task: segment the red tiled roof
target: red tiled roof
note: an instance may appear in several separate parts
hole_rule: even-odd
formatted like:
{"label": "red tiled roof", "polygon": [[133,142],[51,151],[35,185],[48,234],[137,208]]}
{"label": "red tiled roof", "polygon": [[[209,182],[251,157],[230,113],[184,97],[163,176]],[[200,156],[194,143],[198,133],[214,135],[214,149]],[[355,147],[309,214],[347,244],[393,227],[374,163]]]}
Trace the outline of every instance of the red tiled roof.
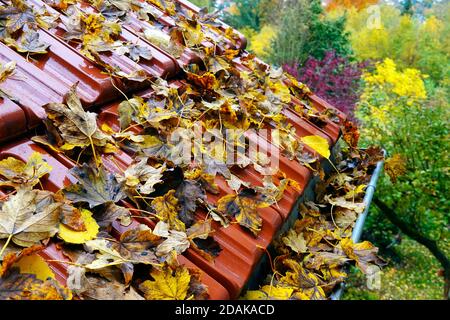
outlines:
{"label": "red tiled roof", "polygon": [[[0,63],[17,62],[15,75],[0,83],[0,89],[13,97],[14,101],[4,97],[0,102],[0,159],[12,156],[26,161],[32,152],[39,152],[54,169],[42,182],[45,190],[56,191],[76,181],[69,172],[74,163],[63,155],[32,142],[30,138],[46,116],[42,106],[50,102],[61,102],[64,95],[75,82],[79,83],[77,92],[86,108],[98,113],[99,124],[107,123],[112,129],[119,128],[117,106],[124,98],[114,85],[127,94],[132,93],[143,97],[151,95],[149,84],[130,81],[113,81],[100,67],[83,56],[76,45],[66,43],[60,36],[63,31],[63,25],[53,29],[39,31],[40,37],[50,45],[47,54],[34,56],[30,59],[5,45],[0,43]],[[277,233],[293,212],[302,193],[289,187],[278,205],[259,210],[263,221],[262,231],[256,237],[235,224],[225,228],[214,222],[214,239],[219,243],[223,250],[212,263],[190,248],[178,259],[182,263],[203,270],[202,281],[209,287],[210,299],[225,299],[238,297],[264,253],[259,247],[267,248]],[[202,60],[188,48],[178,59],[137,35],[147,22],[132,18],[123,26],[122,37],[128,41],[141,44],[151,50],[153,59],[138,63],[138,68],[143,70],[150,76],[164,78],[183,86],[182,67]],[[318,135],[327,139],[332,147],[337,142],[340,133],[339,125],[330,121],[322,128],[317,127],[294,110],[295,104],[302,106],[303,102],[293,98],[293,106],[282,111],[300,136]],[[280,154],[280,169],[305,189],[312,177],[311,171],[297,162]],[[117,162],[125,169],[134,160],[124,150],[104,159],[105,168],[117,172]],[[114,53],[103,56],[108,63],[120,66],[126,73],[136,70],[136,63],[128,58]],[[254,186],[262,185],[262,176],[251,167],[232,170],[235,175]],[[215,181],[220,189],[220,195],[208,195],[208,200],[215,204],[220,197],[232,192],[224,178],[218,176]],[[53,243],[40,254],[47,260],[67,260]],[[60,282],[65,282],[68,273],[64,264],[52,262],[51,266]],[[312,93],[309,98],[312,105],[320,111],[334,108]],[[227,48],[240,49],[245,56],[246,39],[240,34],[237,42],[226,41]],[[165,12],[157,19],[163,26],[163,31],[167,32],[176,23]],[[197,7],[184,0],[177,0],[187,10],[199,11]],[[258,139],[260,147],[269,151],[271,142],[265,139]],[[38,7],[44,6],[50,11],[55,11],[40,0],[26,1]],[[125,230],[118,224],[114,224],[114,236],[120,235]],[[139,222],[154,226],[154,222],[145,218],[138,218]],[[86,11],[95,11],[85,3],[78,6]],[[205,212],[198,210],[197,217],[205,217]],[[257,139],[256,133],[247,137],[251,140]],[[246,69],[236,61],[237,68]],[[131,206],[125,200],[122,205]],[[339,118],[345,118],[338,111]],[[223,25],[222,30],[226,30],[227,26]],[[226,47],[218,49],[224,51]]]}

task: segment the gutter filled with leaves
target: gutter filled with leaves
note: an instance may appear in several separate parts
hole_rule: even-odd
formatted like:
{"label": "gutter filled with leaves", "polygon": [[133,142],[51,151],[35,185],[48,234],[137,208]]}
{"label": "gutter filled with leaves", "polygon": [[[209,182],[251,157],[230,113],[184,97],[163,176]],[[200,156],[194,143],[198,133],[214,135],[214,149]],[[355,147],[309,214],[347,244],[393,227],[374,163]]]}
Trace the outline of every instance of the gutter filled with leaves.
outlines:
{"label": "gutter filled with leaves", "polygon": [[[354,243],[359,243],[363,230],[366,219],[369,212],[371,203],[375,192],[377,183],[383,167],[384,161],[380,161],[377,165],[375,170],[372,175],[370,182],[366,190],[366,194],[363,201],[366,206],[364,213],[360,215],[355,224],[354,229],[352,233],[352,239]],[[331,296],[330,295],[331,300],[340,300],[344,291],[345,287],[345,283],[344,282],[338,285],[336,289]],[[384,152],[384,153],[386,157],[386,152]]]}
{"label": "gutter filled with leaves", "polygon": [[325,172],[313,179],[305,190],[292,214],[291,218],[281,230],[261,265],[248,287],[249,291],[244,294],[244,298],[252,300],[257,299],[327,299],[337,300],[342,295],[348,264],[352,261],[363,272],[369,276],[385,262],[377,256],[378,249],[367,241],[359,242],[380,173],[383,166],[384,151],[377,147],[364,149],[351,148],[342,152],[336,147],[333,151],[335,165],[322,163]]}

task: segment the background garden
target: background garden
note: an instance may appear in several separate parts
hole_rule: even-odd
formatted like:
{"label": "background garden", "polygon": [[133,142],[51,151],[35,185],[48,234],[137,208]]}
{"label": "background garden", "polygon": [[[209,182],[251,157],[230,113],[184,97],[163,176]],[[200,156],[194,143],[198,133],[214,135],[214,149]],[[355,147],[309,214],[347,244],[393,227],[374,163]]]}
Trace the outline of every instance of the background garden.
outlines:
{"label": "background garden", "polygon": [[211,13],[218,10],[225,21],[242,32],[249,41],[248,49],[267,62],[280,66],[306,84],[319,95],[352,117],[360,125],[362,145],[379,144],[389,153],[384,175],[380,179],[363,238],[370,240],[380,248],[381,255],[390,263],[383,270],[380,289],[368,290],[364,277],[356,269],[352,271],[344,299],[440,299],[449,297],[450,261],[449,216],[449,169],[448,165],[450,74],[450,1],[415,0],[397,1],[355,0],[237,0],[233,1],[209,0],[193,0],[197,5],[208,8]]}

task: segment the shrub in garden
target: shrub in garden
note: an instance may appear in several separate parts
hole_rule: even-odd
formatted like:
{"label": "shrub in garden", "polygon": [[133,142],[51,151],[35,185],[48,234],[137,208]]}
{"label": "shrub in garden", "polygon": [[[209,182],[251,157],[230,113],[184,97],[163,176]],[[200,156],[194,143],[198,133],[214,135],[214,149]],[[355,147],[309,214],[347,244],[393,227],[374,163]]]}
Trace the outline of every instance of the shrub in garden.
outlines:
{"label": "shrub in garden", "polygon": [[328,51],[322,60],[311,57],[306,61],[303,67],[299,69],[298,64],[293,63],[283,65],[285,71],[290,73],[300,81],[306,84],[318,95],[348,115],[352,116],[355,105],[359,98],[360,78],[362,74],[362,70],[367,66],[367,63],[358,63],[352,62],[346,57],[339,56],[333,51]]}
{"label": "shrub in garden", "polygon": [[[446,296],[448,296],[450,269],[448,242],[448,232],[450,205],[447,195],[449,188],[448,163],[449,107],[448,100],[442,89],[437,89],[432,97],[428,96],[424,81],[424,76],[416,69],[398,70],[394,61],[387,59],[377,65],[373,73],[368,73],[363,76],[365,85],[361,100],[358,104],[356,114],[362,123],[361,135],[367,144],[380,144],[392,157],[386,161],[385,170],[387,174],[380,181],[374,201],[387,219],[405,234],[427,247],[442,265],[446,282]],[[383,230],[386,220],[380,219],[378,211],[374,211],[369,220],[369,228]],[[378,225],[376,221],[382,221],[384,225]]]}

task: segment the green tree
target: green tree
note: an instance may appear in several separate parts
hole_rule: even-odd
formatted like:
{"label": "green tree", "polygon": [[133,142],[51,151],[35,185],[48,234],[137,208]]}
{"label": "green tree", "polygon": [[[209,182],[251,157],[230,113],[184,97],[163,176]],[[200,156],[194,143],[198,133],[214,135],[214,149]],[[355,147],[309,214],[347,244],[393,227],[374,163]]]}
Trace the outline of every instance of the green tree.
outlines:
{"label": "green tree", "polygon": [[222,3],[219,7],[223,13],[223,17],[224,21],[235,28],[239,29],[246,28],[250,28],[256,31],[259,31],[261,27],[261,0],[235,0],[230,3],[226,2]]}
{"label": "green tree", "polygon": [[281,18],[278,35],[273,42],[273,53],[272,62],[280,65],[284,63],[298,63],[301,65],[310,56],[322,60],[326,52],[330,51],[334,51],[339,55],[346,56],[351,55],[352,51],[349,43],[348,34],[345,30],[345,25],[346,17],[342,16],[335,19],[327,19],[320,0],[288,0],[282,3],[285,5],[279,10],[284,13]]}

